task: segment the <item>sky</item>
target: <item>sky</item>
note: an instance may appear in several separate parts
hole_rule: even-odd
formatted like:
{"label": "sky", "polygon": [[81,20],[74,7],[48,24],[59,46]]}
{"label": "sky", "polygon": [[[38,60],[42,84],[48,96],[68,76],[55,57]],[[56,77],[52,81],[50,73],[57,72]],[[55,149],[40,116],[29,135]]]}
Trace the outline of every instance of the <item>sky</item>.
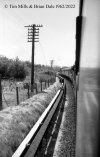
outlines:
{"label": "sky", "polygon": [[[54,60],[54,65],[65,66],[70,66],[74,64],[75,60],[75,46],[76,24],[76,17],[78,16],[79,4],[78,0],[0,0],[0,55],[3,55],[9,58],[14,58],[17,56],[22,60],[27,60],[31,61],[32,45],[32,43],[28,42],[27,41],[28,30],[23,26],[34,24],[41,24],[44,26],[40,28],[39,38],[39,42],[35,44],[35,64],[39,64],[50,65],[50,60]],[[43,4],[44,8],[34,8],[35,3],[38,6]],[[55,6],[53,7],[55,8],[45,8],[46,4]],[[61,4],[66,8],[56,8],[56,6]],[[76,7],[74,8],[67,8],[66,5],[73,5]],[[28,7],[32,4],[33,8],[25,8],[26,5]],[[23,5],[24,7],[22,8],[18,8],[18,5]]]}

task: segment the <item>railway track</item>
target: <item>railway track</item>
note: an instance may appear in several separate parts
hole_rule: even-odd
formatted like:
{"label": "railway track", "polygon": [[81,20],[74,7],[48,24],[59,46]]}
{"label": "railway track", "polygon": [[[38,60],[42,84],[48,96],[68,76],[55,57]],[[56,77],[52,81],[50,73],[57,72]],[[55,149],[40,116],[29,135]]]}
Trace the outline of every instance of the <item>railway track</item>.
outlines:
{"label": "railway track", "polygon": [[42,140],[35,156],[38,157],[44,156],[48,157],[53,156],[54,149],[56,142],[60,126],[62,118],[64,106],[65,101],[65,97],[63,94],[62,97],[59,102],[55,112],[50,122],[46,131]]}
{"label": "railway track", "polygon": [[63,84],[61,88],[57,93],[49,105],[39,119],[33,127],[29,133],[21,144],[15,152],[12,157],[46,157],[52,157],[54,153],[54,149],[56,144],[57,139],[60,127],[61,127],[61,123],[64,110],[64,107],[66,99],[66,81],[62,79],[63,80]]}

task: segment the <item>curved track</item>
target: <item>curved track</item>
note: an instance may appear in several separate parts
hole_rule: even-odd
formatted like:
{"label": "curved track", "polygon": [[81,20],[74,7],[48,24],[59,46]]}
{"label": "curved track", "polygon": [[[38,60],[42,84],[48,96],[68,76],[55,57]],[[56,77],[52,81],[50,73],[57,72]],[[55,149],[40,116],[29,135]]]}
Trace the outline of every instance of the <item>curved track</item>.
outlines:
{"label": "curved track", "polygon": [[75,152],[76,134],[76,109],[75,98],[73,86],[67,79],[65,82],[67,89],[67,93],[66,93],[64,101],[59,103],[58,107],[50,123],[43,139],[40,146],[37,152],[36,157],[56,157],[67,157],[65,156],[71,157],[75,157]]}
{"label": "curved track", "polygon": [[[46,110],[40,118],[39,123],[38,121],[35,128],[35,126],[32,128],[33,132],[33,134],[31,130],[29,134],[18,149],[13,156],[14,157],[42,157],[65,157],[63,156],[74,157],[75,155],[75,150],[76,130],[76,114],[75,97],[74,93],[75,93],[72,82],[68,79],[66,78],[62,78],[60,79],[64,79],[62,88],[60,89],[52,101],[49,105]],[[30,137],[31,134],[31,139]],[[24,143],[24,147],[23,145]],[[22,149],[23,147],[23,151]],[[20,154],[19,152],[20,150]]]}

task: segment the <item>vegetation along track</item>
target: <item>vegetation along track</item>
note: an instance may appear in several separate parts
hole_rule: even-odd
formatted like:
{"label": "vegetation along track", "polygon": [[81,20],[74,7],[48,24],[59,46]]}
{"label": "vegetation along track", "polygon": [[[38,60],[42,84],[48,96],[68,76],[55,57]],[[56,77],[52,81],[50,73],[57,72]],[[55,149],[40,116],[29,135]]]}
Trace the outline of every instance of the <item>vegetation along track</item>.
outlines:
{"label": "vegetation along track", "polygon": [[53,117],[48,127],[42,140],[35,156],[36,157],[56,157],[75,157],[75,150],[76,132],[76,111],[75,100],[74,91],[72,86],[70,82],[68,81],[66,81],[67,91],[66,95],[64,96],[63,100],[60,100],[59,104]]}
{"label": "vegetation along track", "polygon": [[[40,118],[34,126],[30,132],[24,140],[20,146],[14,154],[13,157],[42,157],[40,156],[45,157],[75,157],[75,150],[76,130],[76,113],[75,98],[74,91],[72,83],[65,79],[64,84],[61,88],[57,93],[49,105],[43,113]],[[24,148],[23,150],[22,152],[22,148]],[[67,94],[66,92],[67,90]],[[30,136],[31,134],[31,138]]]}

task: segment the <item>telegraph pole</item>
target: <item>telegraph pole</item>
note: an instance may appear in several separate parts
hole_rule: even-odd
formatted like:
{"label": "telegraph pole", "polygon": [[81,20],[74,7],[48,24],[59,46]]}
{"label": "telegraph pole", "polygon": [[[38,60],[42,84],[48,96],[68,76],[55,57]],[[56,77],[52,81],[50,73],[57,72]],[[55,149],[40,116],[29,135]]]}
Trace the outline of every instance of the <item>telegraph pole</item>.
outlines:
{"label": "telegraph pole", "polygon": [[34,78],[34,58],[35,46],[35,42],[39,42],[39,27],[44,27],[41,25],[37,25],[33,24],[33,25],[26,26],[24,27],[28,27],[28,42],[32,42],[32,52],[31,65],[31,92],[33,92]]}

